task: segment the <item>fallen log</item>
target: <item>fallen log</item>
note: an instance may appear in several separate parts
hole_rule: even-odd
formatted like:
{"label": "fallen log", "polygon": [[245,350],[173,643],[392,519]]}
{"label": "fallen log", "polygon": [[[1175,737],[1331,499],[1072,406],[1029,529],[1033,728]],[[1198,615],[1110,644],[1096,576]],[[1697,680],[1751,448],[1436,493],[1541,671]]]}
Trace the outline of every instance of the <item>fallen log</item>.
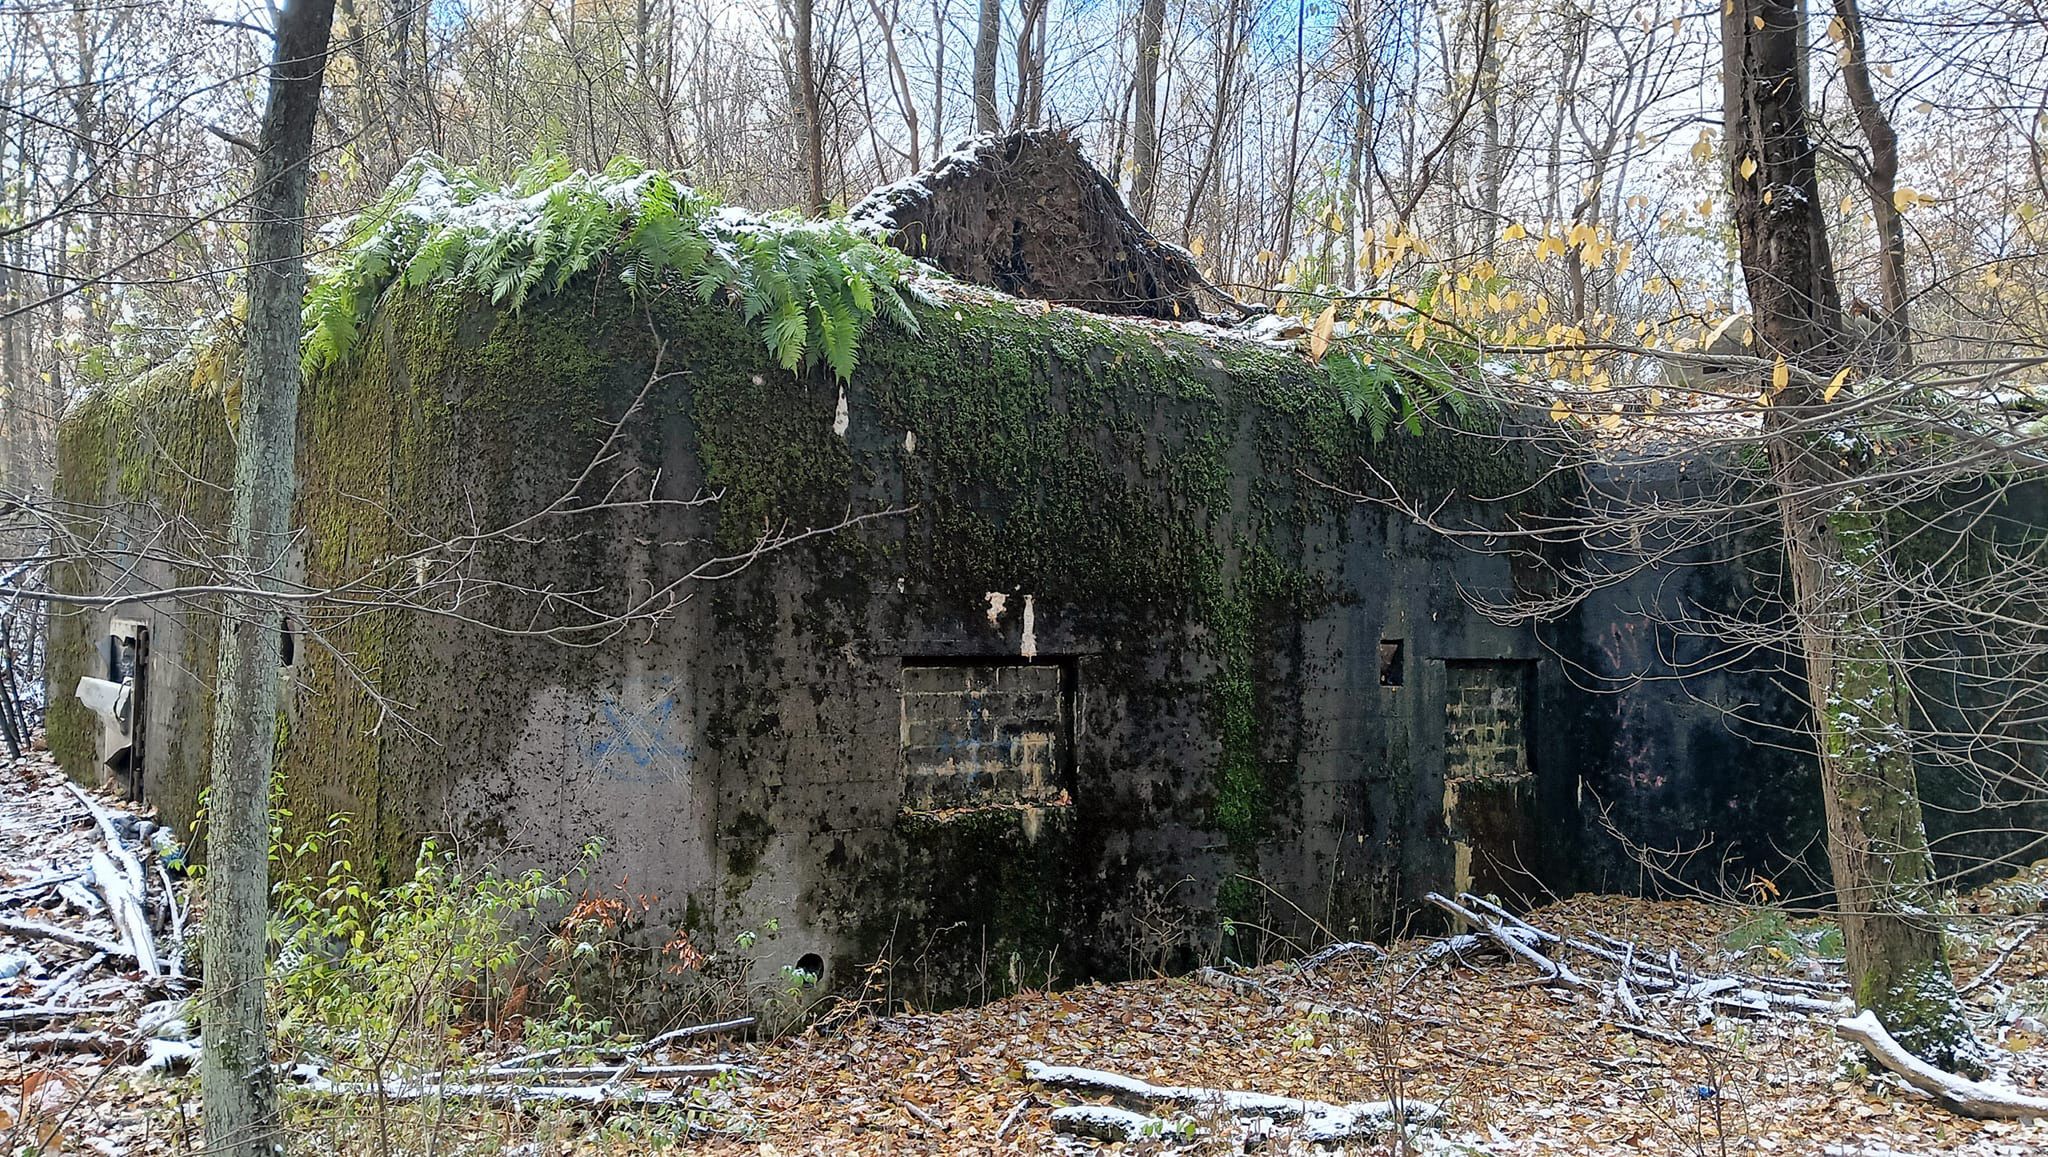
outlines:
{"label": "fallen log", "polygon": [[1186,1086],[1163,1086],[1113,1072],[1032,1061],[1024,1066],[1028,1078],[1051,1086],[1088,1093],[1105,1094],[1146,1105],[1169,1104],[1217,1110],[1233,1116],[1269,1118],[1279,1122],[1300,1122],[1299,1139],[1311,1141],[1335,1141],[1375,1136],[1396,1124],[1428,1124],[1443,1119],[1443,1111],[1436,1105],[1421,1101],[1348,1103],[1340,1105],[1322,1101],[1246,1091]]}
{"label": "fallen log", "polygon": [[382,1082],[336,1082],[316,1073],[304,1076],[293,1088],[309,1093],[347,1097],[375,1097],[388,1102],[415,1102],[427,1100],[466,1100],[497,1104],[543,1103],[584,1104],[630,1103],[637,1105],[665,1105],[678,1099],[676,1094],[666,1090],[651,1090],[629,1085],[617,1089],[607,1085],[527,1085],[478,1082],[442,1082],[393,1079]]}
{"label": "fallen log", "polygon": [[2048,1099],[2028,1095],[2012,1089],[1951,1074],[1906,1051],[1888,1032],[1874,1013],[1867,1009],[1856,1016],[1840,1020],[1834,1025],[1837,1035],[1861,1045],[1881,1065],[1960,1115],[1981,1119],[2025,1119],[2048,1118]]}
{"label": "fallen log", "polygon": [[1183,1119],[1169,1119],[1106,1105],[1080,1105],[1054,1109],[1051,1115],[1051,1127],[1056,1132],[1110,1142],[1133,1142],[1181,1134],[1190,1130],[1193,1122]]}

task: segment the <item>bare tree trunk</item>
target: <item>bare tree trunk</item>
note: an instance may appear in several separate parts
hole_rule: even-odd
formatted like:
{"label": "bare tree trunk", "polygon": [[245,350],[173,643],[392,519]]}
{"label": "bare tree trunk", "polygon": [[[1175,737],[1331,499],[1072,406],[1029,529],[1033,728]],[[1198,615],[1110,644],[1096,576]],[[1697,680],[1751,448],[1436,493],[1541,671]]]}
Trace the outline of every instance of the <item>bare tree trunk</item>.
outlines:
{"label": "bare tree trunk", "polygon": [[1273,281],[1278,282],[1292,257],[1298,182],[1302,111],[1307,83],[1305,26],[1308,0],[1297,0],[1296,57],[1285,171],[1283,178],[1283,194],[1279,232],[1275,247],[1277,255],[1271,275]]}
{"label": "bare tree trunk", "polygon": [[946,47],[949,32],[947,16],[950,6],[946,0],[933,0],[934,60],[932,73],[933,103],[931,126],[934,157],[948,151],[945,131]]}
{"label": "bare tree trunk", "polygon": [[1502,231],[1500,200],[1504,163],[1500,134],[1500,69],[1499,52],[1492,35],[1480,39],[1477,82],[1481,89],[1482,139],[1479,167],[1480,224],[1483,256],[1489,263],[1496,258],[1499,235]]}
{"label": "bare tree trunk", "polygon": [[[222,623],[208,823],[207,921],[201,1081],[206,1152],[253,1157],[281,1149],[264,1005],[269,879],[269,800],[278,718],[280,609],[273,600],[229,599]],[[294,0],[277,15],[276,44],[250,199],[248,314],[230,539],[231,557],[252,585],[273,588],[280,584],[293,499],[305,268],[303,249],[310,164],[335,0]]]}
{"label": "bare tree trunk", "polygon": [[892,0],[889,8],[885,11],[878,0],[867,0],[869,10],[875,18],[884,45],[892,92],[896,98],[907,129],[909,150],[908,157],[909,171],[915,173],[923,169],[919,115],[913,90],[911,86],[896,43],[896,24],[898,0]]}
{"label": "bare tree trunk", "polygon": [[1010,126],[1011,131],[1035,127],[1041,119],[1043,96],[1045,57],[1045,22],[1050,0],[1022,0],[1019,28],[1015,43],[1017,84],[1016,99]]}
{"label": "bare tree trunk", "polygon": [[1148,226],[1155,206],[1160,159],[1158,121],[1158,79],[1166,0],[1141,0],[1135,62],[1133,128],[1133,166],[1131,206],[1134,217]]}
{"label": "bare tree trunk", "polygon": [[1844,46],[1843,77],[1854,113],[1870,150],[1868,168],[1858,174],[1866,190],[1880,241],[1879,277],[1882,314],[1878,334],[1876,363],[1887,372],[1900,372],[1911,365],[1912,358],[1903,220],[1895,200],[1899,160],[1897,136],[1872,85],[1867,60],[1867,44],[1857,0],[1835,0],[1834,7],[1843,30]]}
{"label": "bare tree trunk", "polygon": [[1215,169],[1221,150],[1235,87],[1236,72],[1241,54],[1239,48],[1244,30],[1241,26],[1243,7],[1242,0],[1227,0],[1222,20],[1222,35],[1217,48],[1219,58],[1214,110],[1204,154],[1190,187],[1182,224],[1181,239],[1185,244],[1192,234],[1201,199]]}
{"label": "bare tree trunk", "polygon": [[[1797,414],[1819,400],[1804,386],[1781,391],[1768,410],[1773,484],[1777,491],[1795,616],[1813,714],[1829,838],[1828,849],[1851,976],[1859,1004],[1876,1012],[1906,1047],[1947,1068],[1971,1064],[1973,1041],[1959,1011],[1945,958],[1941,926],[1930,916],[1932,870],[1910,754],[1900,741],[1900,671],[1887,655],[1883,600],[1872,600],[1854,576],[1884,568],[1884,542],[1872,516],[1839,508],[1828,485],[1838,479],[1832,451],[1796,427]],[[1839,300],[1818,192],[1814,146],[1808,131],[1801,0],[1733,0],[1723,19],[1726,145],[1744,273],[1763,354],[1824,377],[1847,356]]]}
{"label": "bare tree trunk", "polygon": [[972,78],[976,115],[976,132],[982,134],[999,132],[1000,124],[996,98],[997,82],[997,56],[1000,48],[1001,26],[1001,0],[981,0],[977,35],[975,43]]}
{"label": "bare tree trunk", "polygon": [[800,148],[806,179],[805,210],[814,215],[822,214],[827,206],[824,189],[824,166],[821,98],[817,78],[814,52],[815,0],[793,0],[793,49],[798,92]]}

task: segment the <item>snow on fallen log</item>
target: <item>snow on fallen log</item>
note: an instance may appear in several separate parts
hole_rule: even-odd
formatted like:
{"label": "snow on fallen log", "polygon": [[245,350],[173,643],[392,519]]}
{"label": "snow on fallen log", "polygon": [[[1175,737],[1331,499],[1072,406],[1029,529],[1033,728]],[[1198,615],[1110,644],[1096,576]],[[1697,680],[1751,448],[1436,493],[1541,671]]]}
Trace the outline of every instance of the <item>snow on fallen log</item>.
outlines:
{"label": "snow on fallen log", "polygon": [[1030,1061],[1024,1069],[1031,1080],[1069,1090],[1108,1095],[1145,1104],[1169,1104],[1218,1110],[1234,1116],[1301,1122],[1298,1138],[1311,1141],[1333,1141],[1375,1136],[1396,1123],[1427,1124],[1443,1119],[1443,1111],[1436,1105],[1421,1101],[1348,1103],[1340,1105],[1322,1101],[1246,1091],[1187,1086],[1164,1086],[1108,1071]]}
{"label": "snow on fallen log", "polygon": [[720,1063],[658,1065],[593,1065],[534,1067],[519,1065],[498,1065],[484,1071],[480,1078],[490,1081],[500,1081],[526,1079],[547,1083],[567,1081],[614,1080],[624,1074],[647,1079],[709,1078],[732,1074],[751,1077],[759,1075],[759,1070],[740,1064]]}
{"label": "snow on fallen log", "polygon": [[1891,1036],[1873,1012],[1867,1009],[1856,1016],[1839,1020],[1835,1025],[1836,1035],[1862,1045],[1878,1063],[1960,1115],[1983,1119],[2021,1119],[2048,1118],[2048,1098],[2034,1097],[2006,1087],[1973,1080],[1943,1070],[1910,1053]]}
{"label": "snow on fallen log", "polygon": [[679,1098],[668,1090],[652,1090],[629,1085],[526,1085],[497,1083],[420,1081],[395,1078],[382,1082],[335,1082],[317,1072],[307,1072],[294,1087],[305,1092],[346,1097],[373,1097],[392,1102],[412,1102],[428,1100],[467,1100],[498,1104],[544,1103],[567,1104],[589,1104],[630,1103],[638,1105],[665,1105]]}
{"label": "snow on fallen log", "polygon": [[1131,1142],[1184,1134],[1193,1123],[1182,1119],[1168,1119],[1110,1106],[1082,1105],[1054,1109],[1051,1115],[1051,1127],[1056,1132],[1113,1142]]}

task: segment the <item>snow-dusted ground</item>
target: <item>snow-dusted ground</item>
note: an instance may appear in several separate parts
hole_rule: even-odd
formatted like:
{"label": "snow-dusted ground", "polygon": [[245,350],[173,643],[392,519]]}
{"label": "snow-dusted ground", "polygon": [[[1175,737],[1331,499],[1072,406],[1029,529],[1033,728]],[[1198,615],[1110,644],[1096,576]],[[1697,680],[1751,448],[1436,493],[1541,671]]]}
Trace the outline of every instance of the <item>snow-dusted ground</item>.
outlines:
{"label": "snow-dusted ground", "polygon": [[[434,1134],[391,1138],[394,1154],[638,1154],[676,1146],[694,1152],[859,1154],[1093,1152],[1098,1142],[1055,1134],[1057,1109],[1103,1103],[1112,1086],[1173,1094],[1150,1111],[1172,1128],[1127,1144],[1125,1152],[1237,1153],[1257,1133],[1266,1152],[1312,1151],[1301,1129],[1250,1129],[1218,1105],[1429,1103],[1444,1115],[1430,1142],[1500,1155],[1797,1154],[1803,1157],[2021,1157],[2048,1152],[2048,1124],[1966,1121],[1864,1062],[1859,1051],[1834,1038],[1831,1015],[1761,1015],[1736,1003],[1701,1013],[1698,1000],[1636,991],[1644,1021],[1627,1030],[1617,1009],[1591,993],[1548,987],[1505,954],[1474,952],[1464,964],[1422,938],[1393,945],[1384,963],[1361,951],[1315,969],[1277,963],[1247,971],[1022,993],[983,1007],[940,1013],[842,1009],[834,1027],[767,1042],[692,1041],[667,1059],[735,1062],[753,1076],[721,1094],[714,1128],[705,1129],[689,1096],[606,1105],[446,1103]],[[196,1090],[176,1062],[189,1058],[188,980],[147,977],[131,962],[35,934],[0,933],[0,1152],[198,1153]],[[2002,1083],[2039,1096],[2048,1091],[2048,864],[1964,899],[1953,960]],[[110,943],[120,934],[87,888],[102,830],[44,755],[0,763],[0,916]],[[1841,978],[1815,923],[1781,925],[1761,939],[1728,935],[1758,913],[1735,906],[1581,896],[1528,915],[1531,923],[1571,938],[1607,936],[1640,946],[1642,957],[1706,975],[1744,975],[1829,987]],[[175,956],[155,855],[137,817],[121,809],[115,825],[148,874],[161,954]],[[642,1084],[693,1067],[669,1063],[633,1077]],[[1571,967],[1598,978],[1606,962],[1580,953]],[[1081,1070],[1113,1075],[1092,1082],[1053,1079]],[[1384,1141],[1352,1142],[1348,1152],[1384,1152]],[[315,1103],[293,1094],[301,1117]]]}
{"label": "snow-dusted ground", "polygon": [[193,1055],[194,1024],[186,999],[196,987],[182,967],[182,941],[172,932],[184,917],[185,887],[175,850],[167,857],[151,846],[149,822],[114,799],[95,795],[144,877],[159,975],[151,976],[124,951],[123,937],[99,889],[98,872],[126,875],[110,855],[100,823],[42,751],[13,760],[0,757],[0,1152],[156,1153],[179,1150],[183,1143],[163,1131],[172,1118],[158,1112],[169,1096],[159,1072],[181,1068]]}

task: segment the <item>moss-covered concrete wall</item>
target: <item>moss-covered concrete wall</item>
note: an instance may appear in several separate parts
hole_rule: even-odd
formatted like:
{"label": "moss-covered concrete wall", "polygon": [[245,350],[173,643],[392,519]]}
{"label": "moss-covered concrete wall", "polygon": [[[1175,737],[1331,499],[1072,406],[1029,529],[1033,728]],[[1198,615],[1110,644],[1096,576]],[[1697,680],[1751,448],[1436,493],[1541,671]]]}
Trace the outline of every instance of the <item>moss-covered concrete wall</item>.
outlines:
{"label": "moss-covered concrete wall", "polygon": [[[1441,430],[1372,444],[1313,367],[1287,353],[998,299],[924,309],[918,337],[876,329],[845,392],[825,375],[778,370],[732,312],[671,299],[639,304],[589,285],[509,317],[450,296],[388,300],[353,361],[309,380],[302,405],[299,577],[319,588],[399,573],[488,577],[465,601],[422,613],[381,594],[304,611],[282,741],[286,799],[298,824],[350,813],[361,850],[395,871],[421,834],[438,830],[524,860],[566,864],[592,836],[608,841],[602,872],[656,898],[655,918],[723,945],[744,928],[771,966],[817,953],[840,983],[880,956],[896,962],[898,992],[961,999],[1032,983],[1178,966],[1206,951],[1267,954],[1286,936],[1381,933],[1467,871],[1503,888],[1607,882],[1598,808],[1584,783],[1625,779],[1644,742],[1667,769],[1658,821],[1727,831],[1741,857],[1806,843],[1812,813],[1747,803],[1757,782],[1811,783],[1810,766],[1729,734],[1715,703],[1772,693],[1765,667],[1724,670],[1649,728],[1579,676],[1608,662],[1603,625],[1576,616],[1538,628],[1500,626],[1472,609],[1468,596],[1504,598],[1529,576],[1375,506],[1343,500],[1314,480],[1365,491],[1380,475],[1425,504],[1476,522],[1571,495],[1513,440]],[[904,808],[900,692],[904,661],[1019,660],[1061,664],[1074,697],[1064,802],[919,812]],[[186,367],[92,399],[66,421],[62,469],[73,501],[122,501],[129,525],[184,507],[218,518],[233,389],[223,372]],[[1527,674],[1528,779],[1501,796],[1445,791],[1447,663],[1498,663]],[[155,605],[159,661],[182,672],[152,703],[149,794],[188,820],[208,737],[209,608]],[[743,554],[767,528],[800,530],[876,511],[900,511],[769,555],[628,627],[563,644],[534,632],[637,605],[711,557]],[[552,516],[516,535],[468,537],[530,517],[561,496],[649,380],[659,348],[664,375],[625,426],[614,462],[663,502]],[[53,737],[73,774],[89,774],[75,709],[53,712]],[[55,627],[52,654],[68,664],[105,625],[88,614]],[[62,581],[84,590],[112,577],[73,570]],[[1381,643],[1397,639],[1402,659],[1387,681]]]}

